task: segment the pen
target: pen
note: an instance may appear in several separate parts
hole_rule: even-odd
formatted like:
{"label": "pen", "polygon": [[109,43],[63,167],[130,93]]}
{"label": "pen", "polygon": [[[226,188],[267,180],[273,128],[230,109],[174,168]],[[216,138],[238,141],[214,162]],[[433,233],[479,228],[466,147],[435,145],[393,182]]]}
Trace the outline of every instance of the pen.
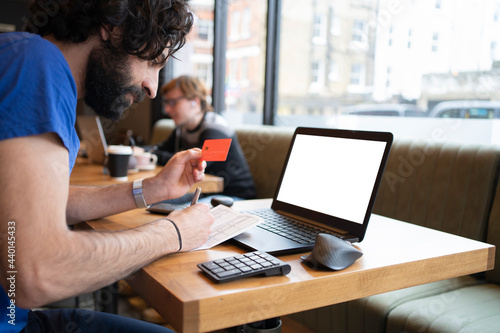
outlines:
{"label": "pen", "polygon": [[191,202],[191,206],[195,205],[197,202],[201,192],[201,187],[197,187],[195,191]]}

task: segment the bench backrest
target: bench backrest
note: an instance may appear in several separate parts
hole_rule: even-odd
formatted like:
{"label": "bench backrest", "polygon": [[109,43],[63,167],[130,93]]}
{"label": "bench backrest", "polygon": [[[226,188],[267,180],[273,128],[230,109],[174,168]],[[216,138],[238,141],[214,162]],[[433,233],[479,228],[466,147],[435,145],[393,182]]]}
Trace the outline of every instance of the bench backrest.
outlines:
{"label": "bench backrest", "polygon": [[374,213],[477,240],[485,241],[487,224],[497,182],[500,152],[498,147],[488,146],[472,146],[460,144],[431,144],[424,142],[409,142],[395,141],[391,150],[382,182],[379,190],[374,208]]}
{"label": "bench backrest", "polygon": [[166,140],[170,135],[174,129],[175,125],[173,120],[169,119],[160,119],[154,124],[152,134],[150,140],[149,139],[150,144],[155,145],[159,144]]}
{"label": "bench backrest", "polygon": [[263,126],[256,125],[254,126],[248,126],[240,127],[235,130],[253,176],[257,190],[257,198],[269,198],[274,196],[275,191],[289,147],[294,130],[293,128],[278,127],[262,125]]}

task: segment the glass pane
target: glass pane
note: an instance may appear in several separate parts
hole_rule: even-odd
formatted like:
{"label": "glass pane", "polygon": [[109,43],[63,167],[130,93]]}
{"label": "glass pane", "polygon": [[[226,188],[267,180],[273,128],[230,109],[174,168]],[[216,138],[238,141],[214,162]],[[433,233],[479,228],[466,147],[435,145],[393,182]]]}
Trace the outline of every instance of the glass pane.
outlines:
{"label": "glass pane", "polygon": [[[226,59],[226,73],[217,73],[217,75],[225,75],[225,110],[218,110],[234,126],[242,124],[262,124],[264,79],[265,67],[267,0],[230,0],[228,4]],[[213,66],[214,0],[192,0],[190,5],[197,18],[187,44],[175,55],[179,60],[171,59],[172,70],[166,73],[165,81],[177,76],[185,74],[195,75],[207,83],[207,87],[211,90],[213,85]]]}
{"label": "glass pane", "polygon": [[206,84],[209,91],[211,91],[213,83],[213,56],[214,34],[214,0],[192,0],[190,3],[191,9],[196,17],[194,25],[188,36],[186,45],[174,55],[177,59],[171,58],[169,66],[170,71],[164,71],[164,81],[166,82],[175,77],[182,75],[193,75],[200,79]]}
{"label": "glass pane", "polygon": [[306,4],[298,0],[283,0],[282,5],[279,73],[278,108],[275,123],[282,126],[311,126],[393,131],[396,138],[470,142],[500,143],[494,132],[500,125],[500,37],[499,6],[497,0],[472,1],[462,0],[423,0],[419,1],[365,0],[317,0]]}
{"label": "glass pane", "polygon": [[225,99],[225,109],[221,114],[234,126],[245,124],[261,124],[263,119],[264,83],[265,68],[266,34],[267,0],[231,0],[228,5],[227,32],[226,67],[225,80],[226,84]]}

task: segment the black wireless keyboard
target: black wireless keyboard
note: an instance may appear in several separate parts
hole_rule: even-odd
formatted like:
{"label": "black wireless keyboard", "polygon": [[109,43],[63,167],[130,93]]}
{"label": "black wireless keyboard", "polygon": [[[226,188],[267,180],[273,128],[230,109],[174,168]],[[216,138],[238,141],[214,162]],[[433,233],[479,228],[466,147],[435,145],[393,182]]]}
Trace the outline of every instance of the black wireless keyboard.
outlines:
{"label": "black wireless keyboard", "polygon": [[266,276],[285,275],[291,271],[290,265],[265,252],[259,251],[252,252],[201,263],[197,265],[199,269],[203,271],[210,279],[217,283],[231,281],[242,278],[260,275]]}

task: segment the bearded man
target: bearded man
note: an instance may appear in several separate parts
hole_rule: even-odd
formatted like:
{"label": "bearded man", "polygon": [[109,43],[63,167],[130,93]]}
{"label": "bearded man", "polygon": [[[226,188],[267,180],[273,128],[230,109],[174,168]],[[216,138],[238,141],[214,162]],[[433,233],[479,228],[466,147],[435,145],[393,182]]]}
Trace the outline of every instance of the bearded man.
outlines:
{"label": "bearded man", "polygon": [[79,148],[79,141],[75,128],[77,99],[82,99],[100,116],[115,120],[120,118],[125,110],[145,97],[154,98],[157,92],[159,72],[172,54],[182,47],[193,23],[193,17],[185,0],[36,0],[30,6],[32,17],[27,23],[27,32],[0,33],[0,189],[0,332],[64,332],[68,330],[83,332],[172,332],[162,327],[119,316],[76,309],[33,311],[28,309],[96,290],[123,278],[162,256],[199,247],[208,239],[213,221],[208,205],[200,204],[170,214],[168,218],[145,224],[135,229],[115,232],[76,231],[67,226],[83,221],[102,217],[137,208],[144,208],[147,204],[178,197],[186,193],[193,184],[203,179],[206,162],[200,162],[201,150],[195,149],[180,152],[157,175],[134,184],[128,183],[104,187],[70,186],[69,181]]}

